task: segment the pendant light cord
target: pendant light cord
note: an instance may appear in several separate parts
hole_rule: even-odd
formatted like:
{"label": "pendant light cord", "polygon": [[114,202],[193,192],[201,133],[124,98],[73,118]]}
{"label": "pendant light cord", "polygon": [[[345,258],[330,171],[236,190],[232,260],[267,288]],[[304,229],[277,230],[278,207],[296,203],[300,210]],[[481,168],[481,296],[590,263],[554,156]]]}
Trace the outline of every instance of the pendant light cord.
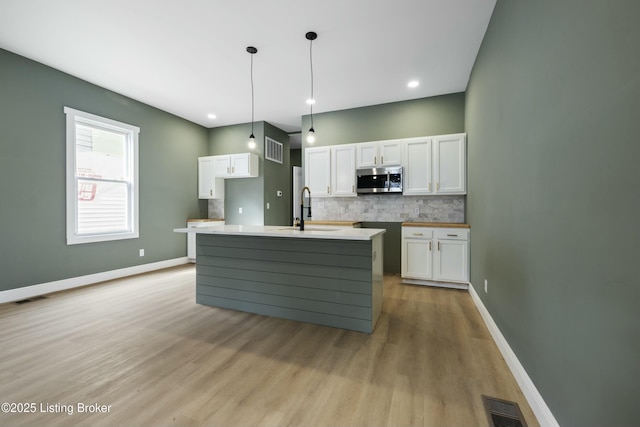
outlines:
{"label": "pendant light cord", "polygon": [[253,70],[253,54],[250,55],[251,59],[251,69],[250,73],[251,83],[251,102],[252,108],[251,131],[251,135],[253,135],[254,131],[254,91]]}
{"label": "pendant light cord", "polygon": [[311,39],[310,42],[310,48],[309,52],[310,60],[310,67],[311,89],[311,99],[312,101],[310,105],[311,128],[313,128],[313,105],[315,101],[314,96],[314,83],[313,66],[313,62],[312,49],[313,39]]}

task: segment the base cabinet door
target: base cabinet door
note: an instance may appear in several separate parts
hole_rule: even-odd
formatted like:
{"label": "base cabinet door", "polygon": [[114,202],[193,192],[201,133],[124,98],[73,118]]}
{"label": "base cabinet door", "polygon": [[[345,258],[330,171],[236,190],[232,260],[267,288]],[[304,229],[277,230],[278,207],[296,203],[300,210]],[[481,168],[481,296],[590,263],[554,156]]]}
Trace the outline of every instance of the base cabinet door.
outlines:
{"label": "base cabinet door", "polygon": [[432,230],[419,227],[402,227],[402,234],[401,261],[401,273],[403,278],[422,279],[431,279],[433,274],[432,265],[433,235]]}
{"label": "base cabinet door", "polygon": [[402,276],[404,277],[420,279],[432,279],[432,240],[409,239],[405,239],[403,243],[402,254]]}
{"label": "base cabinet door", "polygon": [[468,261],[467,257],[468,249],[468,241],[446,240],[437,240],[437,249],[434,258],[434,279],[441,280],[459,282],[468,282]]}

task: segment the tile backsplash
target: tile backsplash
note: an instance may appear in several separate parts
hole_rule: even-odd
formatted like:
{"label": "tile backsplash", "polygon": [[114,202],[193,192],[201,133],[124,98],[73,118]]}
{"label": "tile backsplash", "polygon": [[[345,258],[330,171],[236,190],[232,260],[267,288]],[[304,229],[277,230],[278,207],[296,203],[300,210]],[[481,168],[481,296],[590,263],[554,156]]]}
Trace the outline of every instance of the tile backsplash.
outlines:
{"label": "tile backsplash", "polygon": [[[388,195],[364,195],[356,197],[312,198],[312,220],[321,220],[379,222],[402,222],[409,221],[430,222],[463,223],[465,219],[465,196],[407,196],[387,194]],[[224,200],[210,199],[208,205],[208,218],[224,218]],[[418,207],[419,214],[415,214]]]}
{"label": "tile backsplash", "polygon": [[225,216],[224,204],[224,200],[218,199],[208,199],[208,218],[224,218]]}
{"label": "tile backsplash", "polygon": [[[364,195],[356,197],[312,198],[312,220],[360,221],[369,222],[403,222],[407,221],[463,223],[465,219],[465,196],[407,196],[388,194],[384,195]],[[420,213],[416,215],[416,207]]]}

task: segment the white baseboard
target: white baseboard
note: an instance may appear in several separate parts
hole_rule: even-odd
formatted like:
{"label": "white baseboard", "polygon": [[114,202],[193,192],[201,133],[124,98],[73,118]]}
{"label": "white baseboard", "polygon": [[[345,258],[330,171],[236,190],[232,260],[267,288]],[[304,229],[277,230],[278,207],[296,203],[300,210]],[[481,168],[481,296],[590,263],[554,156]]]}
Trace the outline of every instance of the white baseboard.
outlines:
{"label": "white baseboard", "polygon": [[71,278],[50,282],[8,290],[0,291],[0,303],[18,301],[33,297],[101,282],[162,269],[189,263],[187,257],[182,257],[173,259],[115,270]]}
{"label": "white baseboard", "polygon": [[471,297],[479,311],[483,320],[511,371],[522,391],[537,419],[539,423],[542,427],[559,427],[558,423],[527,373],[489,313],[470,282],[469,291]]}

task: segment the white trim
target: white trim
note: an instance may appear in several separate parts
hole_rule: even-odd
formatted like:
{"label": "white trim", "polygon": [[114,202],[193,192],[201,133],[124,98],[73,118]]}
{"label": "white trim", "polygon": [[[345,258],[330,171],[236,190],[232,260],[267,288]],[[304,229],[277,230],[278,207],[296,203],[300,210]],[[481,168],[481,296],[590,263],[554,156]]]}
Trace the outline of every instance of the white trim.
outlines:
{"label": "white trim", "polygon": [[[66,116],[66,239],[68,245],[128,239],[139,238],[139,138],[140,128],[132,125],[64,106],[63,110]],[[78,194],[76,170],[76,127],[78,123],[109,130],[126,136],[127,144],[129,173],[127,181],[129,188],[129,216],[130,230],[121,232],[102,234],[77,234],[78,212]]]}
{"label": "white trim", "polygon": [[471,283],[469,283],[469,293],[486,325],[489,331],[522,391],[537,419],[539,423],[542,427],[559,427],[558,423],[527,373],[489,313]]}
{"label": "white trim", "polygon": [[83,276],[76,277],[8,290],[0,291],[0,303],[17,301],[37,296],[88,285],[94,284],[105,281],[176,266],[188,263],[188,257],[183,257],[152,263],[145,264]]}

